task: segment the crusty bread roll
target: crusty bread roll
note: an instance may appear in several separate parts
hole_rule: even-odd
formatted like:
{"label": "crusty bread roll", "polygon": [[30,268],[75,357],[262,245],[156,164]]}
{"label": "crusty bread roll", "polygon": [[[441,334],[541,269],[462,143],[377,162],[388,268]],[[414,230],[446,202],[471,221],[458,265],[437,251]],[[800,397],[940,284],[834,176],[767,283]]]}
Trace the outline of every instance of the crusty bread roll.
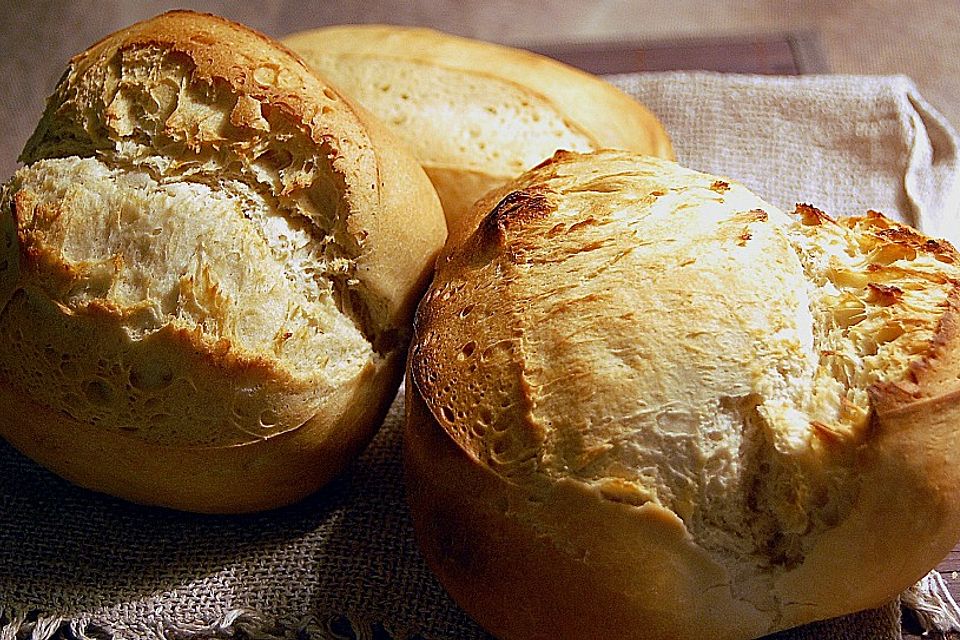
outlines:
{"label": "crusty bread roll", "polygon": [[442,252],[433,284],[419,306],[408,368],[406,450],[410,500],[418,538],[428,561],[457,602],[499,638],[749,639],[803,623],[881,605],[920,578],[952,548],[960,533],[960,296],[960,256],[947,242],[932,240],[879,214],[836,220],[806,204],[786,215],[735,183],[623,151],[581,155],[562,153],[477,204],[488,212],[473,235]]}
{"label": "crusty bread roll", "polygon": [[21,158],[25,165],[4,189],[0,209],[0,433],[25,453],[73,482],[134,501],[204,512],[247,512],[289,503],[317,489],[342,468],[373,435],[400,381],[413,309],[446,234],[442,210],[429,180],[401,144],[282,46],[246,28],[212,16],[173,11],[113,34],[72,60]]}
{"label": "crusty bread roll", "polygon": [[596,77],[535,53],[423,29],[384,25],[344,25],[288,35],[284,42],[394,129],[410,145],[439,192],[452,235],[458,234],[464,218],[477,198],[552,155],[558,149],[585,151],[602,148],[620,148],[672,159],[673,152],[667,134],[656,118],[641,104]]}

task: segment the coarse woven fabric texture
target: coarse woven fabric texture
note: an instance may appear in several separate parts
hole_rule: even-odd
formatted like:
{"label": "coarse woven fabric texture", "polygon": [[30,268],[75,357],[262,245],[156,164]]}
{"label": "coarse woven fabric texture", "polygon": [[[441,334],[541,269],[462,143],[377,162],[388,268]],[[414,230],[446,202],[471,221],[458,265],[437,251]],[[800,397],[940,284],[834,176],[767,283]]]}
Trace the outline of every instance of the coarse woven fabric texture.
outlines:
{"label": "coarse woven fabric texture", "polygon": [[607,77],[613,84],[644,101],[661,119],[671,136],[679,162],[691,168],[737,179],[773,205],[790,210],[799,202],[811,204],[834,216],[858,215],[872,208],[916,227],[931,236],[945,238],[960,247],[960,159],[957,135],[948,122],[919,94],[912,80],[903,76],[758,76],[696,72],[670,72],[654,74],[632,74]]}
{"label": "coarse woven fabric texture", "polygon": [[[356,463],[330,486],[298,505],[269,513],[239,517],[199,516],[137,506],[76,488],[36,466],[7,445],[0,442],[0,640],[54,638],[415,638],[427,640],[469,640],[489,637],[453,604],[424,564],[416,548],[404,500],[400,452],[403,396],[396,401],[379,435]],[[651,106],[669,129],[682,164],[736,178],[781,208],[805,201],[835,215],[862,213],[870,207],[957,242],[960,169],[955,135],[906,78],[822,76],[795,79],[688,73],[617,76],[611,81]],[[899,602],[881,608],[780,633],[776,640],[892,640],[901,636]]]}

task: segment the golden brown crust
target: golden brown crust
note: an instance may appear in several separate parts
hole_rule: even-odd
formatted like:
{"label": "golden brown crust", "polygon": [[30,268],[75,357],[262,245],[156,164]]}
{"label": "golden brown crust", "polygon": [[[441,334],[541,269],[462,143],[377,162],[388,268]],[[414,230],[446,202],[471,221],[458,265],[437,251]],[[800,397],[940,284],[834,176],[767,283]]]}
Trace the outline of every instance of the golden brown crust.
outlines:
{"label": "golden brown crust", "polygon": [[[627,149],[665,158],[673,158],[673,152],[668,135],[653,115],[634,100],[592,75],[533,52],[455,36],[424,28],[408,28],[391,25],[349,25],[316,30],[315,34],[336,46],[353,41],[347,50],[370,55],[389,56],[509,79],[547,97],[551,101],[600,146],[609,146],[616,140],[629,141]],[[584,95],[590,95],[592,100],[583,100]]]}
{"label": "golden brown crust", "polygon": [[92,429],[90,425],[31,400],[6,380],[0,378],[0,431],[5,439],[27,456],[75,484],[140,504],[165,506],[200,513],[244,513],[268,510],[296,502],[329,482],[361,452],[379,427],[393,399],[391,394],[371,394],[371,389],[395,389],[402,374],[402,354],[393,354],[380,368],[369,368],[361,377],[340,389],[337,399],[302,423],[269,438],[228,446],[168,446],[140,438],[136,432],[114,433]]}
{"label": "golden brown crust", "polygon": [[440,193],[452,235],[458,235],[463,217],[481,195],[551,155],[557,149],[587,150],[605,148],[620,148],[672,159],[672,144],[662,126],[645,107],[598,78],[548,58],[530,52],[454,36],[427,29],[384,25],[345,25],[288,35],[286,43],[386,122],[408,142]]}
{"label": "golden brown crust", "polygon": [[[320,144],[326,135],[345,135],[337,131],[338,127],[348,127],[347,134],[364,135],[354,107],[334,89],[309,70],[298,56],[280,43],[258,32],[215,15],[184,10],[173,10],[152,19],[137,23],[104,38],[70,60],[70,75],[81,76],[90,72],[92,67],[103,65],[119,51],[154,47],[188,57],[195,66],[191,82],[225,82],[236,95],[249,96],[272,106],[306,127],[315,143]],[[240,109],[236,113],[240,124],[250,126],[256,119],[252,111],[246,118]],[[35,159],[28,144],[23,160],[29,162]],[[344,109],[349,114],[337,114]]]}
{"label": "golden brown crust", "polygon": [[403,146],[372,117],[307,68],[295,54],[261,34],[214,16],[177,10],[117,32],[72,59],[21,157],[26,164],[4,188],[0,206],[3,241],[0,268],[0,385],[5,406],[0,431],[26,453],[79,484],[137,501],[199,511],[245,511],[283,505],[316,490],[347,464],[374,433],[399,383],[412,313],[445,236],[443,213],[429,180]]}
{"label": "golden brown crust", "polygon": [[648,157],[608,151],[589,154],[562,153],[478,202],[478,225],[470,237],[444,247],[433,283],[419,306],[408,367],[405,455],[415,529],[428,561],[459,603],[500,638],[749,638],[882,604],[920,578],[950,550],[960,534],[960,472],[948,461],[960,451],[960,273],[953,248],[875,213],[836,220],[807,204],[786,215],[736,184]]}
{"label": "golden brown crust", "polygon": [[414,380],[408,376],[406,390],[405,473],[417,540],[429,565],[456,601],[498,638],[552,639],[653,638],[668,640],[696,637],[746,638],[763,633],[762,620],[748,605],[730,600],[722,567],[694,544],[675,515],[653,504],[636,507],[603,498],[599,493],[573,481],[532,487],[507,483],[453,441],[425,405]]}

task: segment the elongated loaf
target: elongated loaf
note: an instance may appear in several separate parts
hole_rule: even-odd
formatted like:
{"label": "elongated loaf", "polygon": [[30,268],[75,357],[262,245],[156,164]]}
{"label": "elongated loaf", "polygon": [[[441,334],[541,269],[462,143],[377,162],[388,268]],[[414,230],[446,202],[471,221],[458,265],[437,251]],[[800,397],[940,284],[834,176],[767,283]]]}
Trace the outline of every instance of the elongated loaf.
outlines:
{"label": "elongated loaf", "polygon": [[667,134],[654,116],[643,106],[602,80],[543,56],[526,51],[450,35],[427,29],[380,25],[344,25],[290,35],[283,41],[394,129],[409,144],[439,192],[452,234],[456,234],[473,203],[484,193],[549,157],[558,149],[582,151],[611,147],[671,158],[673,153]]}
{"label": "elongated loaf", "polygon": [[0,434],[32,458],[81,485],[140,502],[208,512],[252,511],[289,503],[317,489],[342,468],[373,435],[399,383],[413,310],[446,233],[442,211],[428,178],[394,138],[280,44],[224,19],[188,12],[172,12],[115,33],[72,60],[21,158],[25,165],[5,187],[0,202]]}
{"label": "elongated loaf", "polygon": [[811,621],[881,605],[920,578],[952,548],[960,534],[960,304],[960,253],[876,213],[836,220],[808,205],[786,215],[735,183],[623,151],[582,155],[563,153],[484,199],[478,206],[488,212],[473,235],[443,251],[433,284],[419,307],[408,373],[406,451],[410,501],[419,543],[444,585],[468,612],[500,638],[749,639]]}

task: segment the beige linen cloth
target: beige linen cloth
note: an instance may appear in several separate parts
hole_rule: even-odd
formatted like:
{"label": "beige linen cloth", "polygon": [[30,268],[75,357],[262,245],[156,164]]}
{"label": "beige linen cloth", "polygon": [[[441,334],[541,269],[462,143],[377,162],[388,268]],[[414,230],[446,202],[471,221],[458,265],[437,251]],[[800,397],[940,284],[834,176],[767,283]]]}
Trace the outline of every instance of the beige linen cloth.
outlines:
{"label": "beige linen cloth", "polygon": [[[239,517],[205,517],[131,505],[76,488],[39,468],[0,442],[0,640],[54,638],[327,638],[469,640],[489,637],[452,603],[423,563],[413,541],[408,513],[404,505],[400,454],[402,399],[398,399],[375,441],[342,478],[299,505],[269,513]],[[960,167],[955,134],[904,77],[841,77],[768,78],[690,73],[619,76],[611,80],[649,105],[667,125],[683,164],[740,180],[773,203],[789,209],[797,202],[809,202],[834,215],[857,214],[874,208],[958,243]],[[889,640],[900,638],[901,612],[899,601],[878,609],[781,633],[776,639]],[[932,588],[912,593],[914,605],[928,608],[929,622],[950,625],[948,596]]]}

